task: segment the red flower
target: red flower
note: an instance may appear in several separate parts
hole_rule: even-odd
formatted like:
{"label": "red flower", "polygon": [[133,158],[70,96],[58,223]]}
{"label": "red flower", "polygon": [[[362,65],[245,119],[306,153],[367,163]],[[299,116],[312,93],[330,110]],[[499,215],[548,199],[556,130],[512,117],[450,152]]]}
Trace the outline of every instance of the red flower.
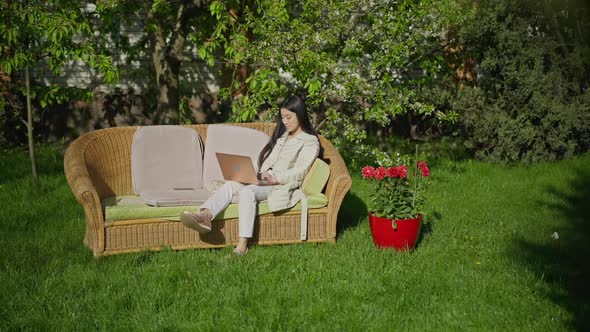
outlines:
{"label": "red flower", "polygon": [[430,171],[425,161],[418,161],[417,166],[421,171],[421,175],[424,177],[428,177],[430,175]]}
{"label": "red flower", "polygon": [[401,178],[406,178],[407,176],[407,166],[403,165],[399,166],[398,167],[398,176]]}
{"label": "red flower", "polygon": [[364,166],[366,167],[362,168],[362,174],[363,178],[367,179],[372,178],[375,176],[375,171],[374,167],[370,166]]}
{"label": "red flower", "polygon": [[387,169],[382,166],[379,166],[375,171],[375,178],[379,180],[383,180],[387,174]]}
{"label": "red flower", "polygon": [[421,172],[423,177],[428,177],[430,175],[430,171],[428,167],[427,166],[423,166],[425,167],[421,168]]}
{"label": "red flower", "polygon": [[[431,182],[420,178],[421,177],[426,177],[430,175],[430,169],[425,161],[418,161],[417,163],[412,162],[410,166],[404,164],[392,166],[388,165],[380,166],[366,166],[362,167],[362,175],[364,179],[369,179],[373,187],[370,194],[371,205],[370,210],[382,217],[386,217],[392,219],[402,219],[415,218],[417,211],[421,211],[425,199],[422,193]],[[404,160],[411,160],[411,156],[404,156]],[[379,180],[376,183],[373,179]]]}
{"label": "red flower", "polygon": [[398,175],[398,171],[397,167],[390,167],[388,170],[388,176],[391,178],[396,178]]}

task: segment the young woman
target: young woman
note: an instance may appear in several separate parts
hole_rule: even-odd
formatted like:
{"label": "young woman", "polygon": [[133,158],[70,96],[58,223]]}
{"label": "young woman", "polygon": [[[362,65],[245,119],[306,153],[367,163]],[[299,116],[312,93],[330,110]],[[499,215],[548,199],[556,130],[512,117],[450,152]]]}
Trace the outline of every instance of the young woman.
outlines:
{"label": "young woman", "polygon": [[256,212],[256,203],[266,199],[272,212],[277,211],[294,206],[298,201],[299,195],[292,195],[300,186],[305,175],[320,152],[320,146],[317,134],[311,125],[304,102],[299,96],[290,96],[280,105],[280,109],[275,130],[269,142],[261,151],[258,161],[260,178],[269,181],[271,185],[260,186],[256,185],[246,185],[236,182],[228,181],[201,206],[198,213],[183,212],[180,217],[183,224],[203,234],[211,231],[211,222],[217,214],[224,210],[232,201],[235,196],[239,197],[239,242],[233,252],[237,255],[245,255],[248,251],[248,239],[252,237]]}

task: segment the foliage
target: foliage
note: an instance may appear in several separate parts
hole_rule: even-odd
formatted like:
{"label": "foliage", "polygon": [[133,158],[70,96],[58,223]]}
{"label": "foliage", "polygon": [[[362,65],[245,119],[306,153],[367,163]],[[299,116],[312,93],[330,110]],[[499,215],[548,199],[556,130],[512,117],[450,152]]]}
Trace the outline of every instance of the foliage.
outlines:
{"label": "foliage", "polygon": [[[314,123],[321,133],[332,139],[339,148],[355,148],[353,157],[381,153],[377,148],[365,145],[366,132],[358,123],[373,122],[386,127],[394,117],[409,113],[420,114],[442,120],[454,120],[456,116],[453,112],[439,112],[419,94],[419,89],[437,79],[445,67],[442,55],[445,30],[451,16],[460,17],[460,8],[453,5],[454,1],[424,1],[404,0],[395,2],[382,0],[362,1],[327,1],[315,0],[283,1],[257,0],[241,2],[216,0],[211,3],[210,10],[218,20],[217,27],[209,42],[199,50],[199,55],[210,61],[219,47],[224,50],[224,61],[232,64],[237,68],[242,65],[250,66],[251,72],[246,81],[247,89],[232,99],[235,120],[251,121],[264,109],[271,107],[271,117],[276,111],[272,106],[289,91],[305,95],[311,110]],[[239,19],[232,19],[231,11],[225,9],[236,3],[241,5]],[[230,98],[241,84],[235,84],[222,91],[221,97]]]}
{"label": "foliage", "polygon": [[[35,69],[36,76],[42,78],[47,74],[60,75],[64,65],[72,61],[81,61],[89,64],[92,69],[101,74],[106,82],[113,82],[118,78],[118,74],[109,57],[95,51],[96,46],[93,39],[91,23],[91,16],[81,9],[78,1],[69,0],[31,1],[26,2],[16,1],[0,1],[0,43],[3,47],[0,62],[0,69],[8,75],[16,73],[28,66]],[[53,103],[62,103],[79,91],[54,84],[36,86],[33,92],[33,96],[39,103],[43,107]],[[13,88],[22,93],[23,89],[23,82],[17,79],[11,81]]]}
{"label": "foliage", "polygon": [[[183,62],[192,60],[188,51],[186,43],[188,39],[201,41],[203,35],[209,33],[211,24],[206,21],[210,16],[205,9],[205,1],[197,0],[168,1],[160,0],[142,1],[128,0],[107,0],[97,2],[96,10],[100,20],[97,25],[101,33],[101,37],[103,48],[115,41],[117,51],[124,55],[125,60],[129,63],[149,57],[153,66],[147,68],[143,67],[138,70],[140,74],[128,72],[129,76],[136,74],[144,83],[147,77],[149,84],[145,94],[149,96],[156,96],[157,106],[152,120],[155,124],[164,123],[179,124],[182,120],[182,107],[188,102],[181,97],[180,69]],[[131,38],[130,34],[121,33],[122,27],[134,27],[142,32],[140,38]]]}
{"label": "foliage", "polygon": [[448,101],[452,108],[461,114],[461,134],[465,136],[469,148],[478,158],[506,163],[561,159],[587,151],[590,147],[590,51],[588,40],[590,7],[577,2],[535,1],[517,1],[501,0],[478,2],[473,18],[457,29],[454,42],[463,49],[463,56],[478,60],[478,68],[476,78],[457,91],[455,85],[449,88],[455,91]]}
{"label": "foliage", "polygon": [[[117,71],[112,65],[109,57],[96,52],[90,40],[91,34],[89,19],[79,6],[79,2],[68,0],[57,0],[53,1],[32,1],[22,2],[0,1],[0,55],[0,73],[7,75],[8,79],[3,79],[0,94],[2,113],[0,124],[6,125],[13,116],[23,112],[20,108],[19,95],[26,95],[26,121],[21,121],[26,125],[33,182],[38,183],[34,146],[34,136],[33,125],[34,121],[32,100],[36,99],[43,108],[54,103],[62,103],[73,96],[89,96],[76,90],[54,84],[44,85],[35,85],[31,83],[31,69],[35,70],[37,75],[43,75],[47,70],[58,76],[67,62],[79,60],[87,63],[94,69],[103,75],[106,81],[114,81],[117,76]],[[16,74],[20,71],[24,73],[25,79],[17,79]],[[10,106],[6,115],[6,105]],[[2,128],[3,133],[7,130]]]}
{"label": "foliage", "polygon": [[74,98],[90,98],[91,94],[88,90],[58,85],[47,77],[60,75],[64,66],[73,61],[79,61],[89,64],[92,69],[101,75],[106,82],[112,82],[118,79],[118,73],[109,56],[98,52],[91,25],[92,16],[81,8],[79,1],[67,0],[39,1],[0,1],[0,55],[0,73],[2,77],[0,88],[0,104],[1,108],[0,119],[1,130],[10,137],[12,130],[6,125],[19,125],[24,103],[20,96],[25,95],[25,83],[21,73],[28,67],[32,68],[33,81],[40,83],[31,85],[31,98],[44,109],[49,105],[63,103]]}
{"label": "foliage", "polygon": [[430,176],[430,170],[425,161],[412,160],[410,156],[403,156],[397,155],[397,165],[388,167],[380,166],[376,168],[372,166],[365,166],[362,170],[362,177],[371,181],[374,187],[371,193],[371,205],[370,210],[377,216],[396,220],[416,218],[418,214],[423,212],[424,198],[424,192],[429,182],[427,178]]}

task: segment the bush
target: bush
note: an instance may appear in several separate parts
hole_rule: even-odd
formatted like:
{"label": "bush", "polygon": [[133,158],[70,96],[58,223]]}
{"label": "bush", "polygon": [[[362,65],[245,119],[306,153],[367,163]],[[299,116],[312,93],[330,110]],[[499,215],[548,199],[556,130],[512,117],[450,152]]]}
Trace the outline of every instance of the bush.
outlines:
{"label": "bush", "polygon": [[[461,48],[465,57],[477,59],[478,65],[476,78],[465,87],[456,91],[450,106],[460,113],[460,132],[463,136],[469,149],[480,159],[506,163],[561,159],[587,151],[590,145],[590,93],[587,89],[589,81],[590,65],[590,49],[583,32],[587,27],[581,15],[587,15],[587,11],[567,7],[567,3],[558,11],[547,11],[549,2],[500,0],[481,2],[471,20],[457,31],[454,40]],[[572,24],[578,24],[578,30],[567,29]],[[574,17],[575,22],[567,21],[567,17]]]}

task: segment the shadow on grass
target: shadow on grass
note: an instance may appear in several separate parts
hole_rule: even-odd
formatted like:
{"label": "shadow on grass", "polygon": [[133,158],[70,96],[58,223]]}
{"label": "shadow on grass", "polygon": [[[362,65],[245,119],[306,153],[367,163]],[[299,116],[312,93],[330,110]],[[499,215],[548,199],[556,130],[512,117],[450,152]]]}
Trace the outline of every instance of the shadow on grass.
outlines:
{"label": "shadow on grass", "polygon": [[544,243],[535,243],[521,239],[515,242],[515,257],[522,260],[526,266],[536,272],[541,280],[547,284],[547,295],[553,302],[562,307],[572,314],[571,328],[581,331],[590,331],[590,265],[587,264],[590,260],[590,169],[578,168],[575,179],[568,184],[572,188],[572,192],[564,192],[554,187],[547,188],[547,192],[556,199],[551,202],[539,202],[540,206],[549,207],[560,214],[567,224],[554,227],[559,239],[552,239]]}
{"label": "shadow on grass", "polygon": [[417,240],[416,239],[415,249],[419,248],[420,245],[425,237],[431,235],[434,231],[434,223],[438,222],[442,217],[442,216],[439,211],[434,211],[433,213],[426,216],[422,220],[422,222],[419,236]]}
{"label": "shadow on grass", "polygon": [[337,238],[346,230],[350,228],[356,228],[364,220],[368,220],[368,210],[366,205],[360,197],[353,193],[348,192],[343,201],[338,214],[337,233]]}

